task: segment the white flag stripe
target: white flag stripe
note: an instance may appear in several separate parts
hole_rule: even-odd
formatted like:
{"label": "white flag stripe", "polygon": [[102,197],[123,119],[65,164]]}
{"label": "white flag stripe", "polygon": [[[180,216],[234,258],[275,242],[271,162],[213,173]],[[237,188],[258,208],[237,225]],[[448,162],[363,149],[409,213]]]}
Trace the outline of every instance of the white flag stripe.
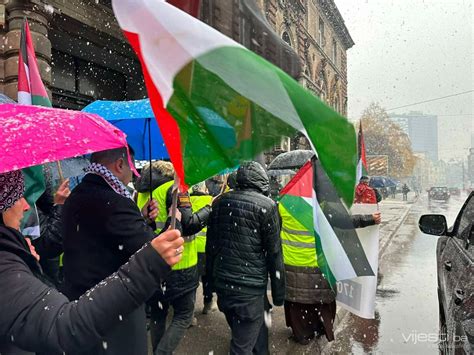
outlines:
{"label": "white flag stripe", "polygon": [[362,165],[362,160],[359,160],[358,164],[357,164],[356,181],[356,185],[358,184],[360,179],[362,176],[362,169],[363,163]]}
{"label": "white flag stripe", "polygon": [[229,38],[186,13],[177,9],[163,0],[113,0],[113,6],[114,12],[122,29],[139,35],[143,59],[153,81],[162,96],[165,107],[173,92],[172,83],[177,73],[188,63],[195,58],[217,48],[225,46],[243,47]]}
{"label": "white flag stripe", "polygon": [[358,277],[344,249],[326,217],[321,209],[316,197],[314,190],[313,191],[313,211],[315,231],[320,238],[322,247],[326,261],[333,275],[337,281]]}
{"label": "white flag stripe", "polygon": [[17,100],[19,104],[30,105],[32,104],[32,100],[31,95],[29,92],[19,91],[18,92]]}

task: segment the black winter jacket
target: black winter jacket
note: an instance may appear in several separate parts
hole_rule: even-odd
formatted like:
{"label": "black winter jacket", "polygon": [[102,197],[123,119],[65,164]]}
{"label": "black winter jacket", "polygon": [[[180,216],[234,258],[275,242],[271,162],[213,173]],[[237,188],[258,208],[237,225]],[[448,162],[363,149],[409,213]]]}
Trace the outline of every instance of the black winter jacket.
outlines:
{"label": "black winter jacket", "polygon": [[271,199],[267,197],[269,190],[269,178],[259,163],[249,162],[242,165],[237,172],[236,190],[226,193],[214,202],[208,225],[206,249],[207,261],[207,273],[212,276],[212,283],[217,292],[229,293],[239,295],[261,295],[266,293],[267,284],[269,275],[271,280],[273,302],[277,305],[283,304],[285,293],[285,277],[281,246],[279,217],[276,205]]}
{"label": "black winter jacket", "polygon": [[[134,255],[127,264],[88,292],[76,302],[71,302],[63,295],[43,282],[41,269],[35,258],[31,255],[23,236],[16,230],[0,225],[0,353],[4,355],[35,354],[33,353],[54,354],[73,353],[79,350],[87,353],[89,348],[100,342],[103,335],[116,327],[120,320],[141,305],[159,286],[160,279],[169,271],[169,267],[149,244]],[[102,344],[105,348],[108,344]]]}
{"label": "black winter jacket", "polygon": [[[72,192],[63,207],[62,219],[64,243],[64,285],[63,290],[68,299],[75,300],[87,290],[115,271],[135,253],[141,246],[154,238],[154,232],[146,223],[134,201],[120,195],[113,190],[102,177],[92,174],[87,174],[82,181]],[[107,332],[104,337],[109,345],[107,351],[116,354],[146,354],[147,349],[146,332],[146,317],[144,307],[140,307],[132,314],[123,317],[118,330]],[[97,348],[92,352],[104,351],[101,344],[97,344]]]}

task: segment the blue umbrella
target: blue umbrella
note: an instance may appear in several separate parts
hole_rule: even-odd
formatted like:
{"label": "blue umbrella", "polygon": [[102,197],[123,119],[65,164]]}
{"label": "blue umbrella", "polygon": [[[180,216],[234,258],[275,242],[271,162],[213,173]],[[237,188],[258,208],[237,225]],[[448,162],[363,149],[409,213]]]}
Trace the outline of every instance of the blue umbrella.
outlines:
{"label": "blue umbrella", "polygon": [[16,102],[7,96],[3,94],[0,93],[0,103],[16,103]]}
{"label": "blue umbrella", "polygon": [[[135,151],[135,158],[138,160],[151,160],[168,159],[169,156],[151,107],[149,99],[129,101],[95,101],[84,108],[83,111],[99,115],[126,133],[128,142]],[[151,157],[150,154],[150,146],[151,148]]]}

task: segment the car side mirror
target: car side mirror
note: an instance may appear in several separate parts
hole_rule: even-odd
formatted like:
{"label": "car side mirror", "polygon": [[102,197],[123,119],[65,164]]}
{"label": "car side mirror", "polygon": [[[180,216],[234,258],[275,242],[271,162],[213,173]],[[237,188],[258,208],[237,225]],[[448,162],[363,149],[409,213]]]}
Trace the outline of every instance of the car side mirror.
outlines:
{"label": "car side mirror", "polygon": [[466,241],[465,249],[468,249],[471,245],[474,246],[474,222],[472,223],[471,224],[469,230],[469,234],[467,237],[465,243]]}
{"label": "car side mirror", "polygon": [[446,219],[444,215],[434,214],[427,214],[421,216],[419,222],[419,227],[422,232],[427,234],[439,236],[446,235],[447,229],[447,223]]}

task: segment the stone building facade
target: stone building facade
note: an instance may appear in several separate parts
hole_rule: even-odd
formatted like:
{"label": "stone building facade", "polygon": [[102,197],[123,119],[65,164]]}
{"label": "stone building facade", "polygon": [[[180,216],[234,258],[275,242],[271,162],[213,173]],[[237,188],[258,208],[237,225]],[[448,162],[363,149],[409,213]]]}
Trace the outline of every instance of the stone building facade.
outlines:
{"label": "stone building facade", "polygon": [[19,42],[22,22],[24,18],[28,19],[41,76],[55,107],[78,109],[97,99],[128,100],[146,97],[139,63],[130,47],[123,36],[110,6],[110,1],[82,0],[0,0],[0,91],[13,98],[17,99],[17,81]]}
{"label": "stone building facade", "polygon": [[299,55],[303,68],[300,79],[301,84],[316,94],[324,101],[344,116],[347,114],[347,50],[353,46],[354,42],[351,37],[342,17],[333,0],[258,0],[258,4],[266,14],[266,18],[276,31]]}
{"label": "stone building facade", "polygon": [[[28,19],[37,56],[41,76],[50,94],[54,107],[80,109],[89,103],[98,99],[121,100],[143,99],[146,95],[139,63],[131,48],[123,36],[113,14],[110,0],[0,0],[0,91],[15,99],[17,98],[17,84],[18,56],[21,24],[24,18]],[[347,71],[346,52],[354,43],[333,0],[200,0],[200,19],[277,65],[343,115],[347,113]],[[307,148],[308,144],[303,137],[289,137],[275,147],[274,153],[297,148]]]}

